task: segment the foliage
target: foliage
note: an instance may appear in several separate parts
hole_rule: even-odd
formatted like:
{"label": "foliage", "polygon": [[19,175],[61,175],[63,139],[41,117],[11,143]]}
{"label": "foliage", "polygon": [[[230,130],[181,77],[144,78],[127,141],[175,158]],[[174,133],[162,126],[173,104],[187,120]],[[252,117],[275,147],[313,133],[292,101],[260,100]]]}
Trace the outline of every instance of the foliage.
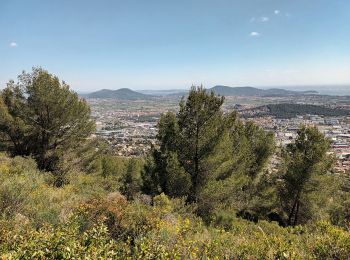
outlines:
{"label": "foliage", "polygon": [[91,134],[94,129],[94,122],[90,120],[90,109],[84,100],[80,99],[77,94],[70,90],[68,85],[64,82],[60,82],[57,77],[40,68],[33,68],[32,74],[23,72],[18,78],[18,84],[11,80],[5,89],[1,91],[0,102],[0,131],[5,139],[2,141],[6,144],[6,148],[12,155],[27,156],[32,156],[37,162],[39,168],[49,171],[53,171],[57,170],[57,164],[62,154],[79,145]]}
{"label": "foliage", "polygon": [[255,110],[259,110],[264,111],[254,115],[259,116],[269,115],[274,116],[277,118],[292,118],[297,116],[310,115],[320,115],[332,117],[343,116],[349,116],[349,111],[344,109],[338,109],[330,108],[325,106],[305,104],[295,104],[283,103],[281,104],[271,104],[254,109]]}
{"label": "foliage", "polygon": [[[159,147],[154,147],[143,174],[143,191],[152,195],[164,193],[172,197],[186,197],[188,202],[198,204],[198,214],[206,216],[216,209],[222,207],[235,207],[241,209],[244,205],[239,205],[238,199],[242,201],[242,194],[238,195],[239,191],[245,190],[246,195],[257,187],[253,185],[257,178],[261,174],[274,150],[274,140],[272,134],[266,132],[252,122],[243,123],[234,112],[226,114],[222,112],[223,97],[215,96],[213,92],[209,92],[202,87],[192,87],[187,100],[180,101],[180,111],[176,114],[169,112],[163,115],[158,124],[158,135]],[[246,204],[251,200],[249,196],[243,199]]]}
{"label": "foliage", "polygon": [[[180,101],[180,110],[176,115],[169,112],[162,116],[158,124],[159,132],[157,137],[161,146],[153,151],[153,167],[149,167],[148,171],[144,171],[145,179],[152,178],[144,182],[145,186],[144,190],[152,191],[157,193],[164,192],[172,196],[187,196],[189,202],[193,202],[197,200],[200,189],[205,185],[207,174],[205,169],[204,160],[212,151],[222,131],[221,126],[223,113],[220,109],[224,99],[206,91],[203,87],[192,87],[187,100]],[[183,188],[177,191],[177,187]],[[153,184],[153,188],[149,187]]]}
{"label": "foliage", "polygon": [[31,159],[19,157],[0,161],[0,208],[2,218],[7,220],[14,219],[14,221],[19,220],[31,223],[34,226],[41,226],[46,223],[57,224],[68,217],[76,206],[83,201],[93,198],[103,196],[108,193],[103,180],[99,176],[93,175],[88,175],[76,172],[68,176],[70,182],[62,188],[56,188],[51,185],[51,181],[47,174],[44,174],[37,169],[35,161]]}
{"label": "foliage", "polygon": [[320,185],[320,178],[328,172],[332,166],[332,157],[328,154],[330,147],[330,141],[314,127],[307,127],[303,126],[298,132],[298,136],[295,141],[295,142],[288,145],[283,153],[283,163],[282,184],[280,190],[280,196],[283,207],[287,216],[287,225],[296,225],[300,223],[304,223],[311,219],[313,214],[313,201],[311,197],[314,192],[320,193],[324,185]]}
{"label": "foliage", "polygon": [[[154,206],[141,205],[136,202],[129,203],[116,195],[115,199],[108,199],[80,206],[67,223],[56,227],[44,226],[37,230],[28,226],[13,228],[4,222],[0,224],[1,239],[0,250],[2,258],[53,258],[68,259],[75,258],[160,259],[296,259],[346,259],[350,257],[350,233],[340,228],[335,227],[326,222],[319,222],[305,227],[283,228],[274,223],[263,221],[256,224],[243,220],[235,218],[228,219],[224,230],[220,225],[207,227],[197,217],[177,214],[174,210],[172,201],[161,195],[156,201]],[[89,218],[90,224],[86,227],[82,214]]]}
{"label": "foliage", "polygon": [[122,185],[121,190],[129,200],[133,199],[136,195],[140,193],[142,184],[141,173],[141,166],[138,160],[134,158],[133,158],[129,160],[125,176],[124,176]]}
{"label": "foliage", "polygon": [[337,184],[338,182],[339,188],[335,193],[334,198],[330,207],[329,208],[331,222],[336,225],[338,225],[349,229],[350,227],[350,177],[349,172],[339,176],[336,180]]}
{"label": "foliage", "polygon": [[[278,172],[269,171],[268,161],[275,151],[274,136],[251,122],[242,122],[235,113],[225,113],[221,109],[223,98],[207,92],[203,87],[192,88],[187,100],[182,99],[178,114],[168,112],[162,116],[158,124],[158,143],[154,146],[148,158],[123,158],[114,156],[100,139],[86,139],[92,129],[88,106],[55,77],[40,69],[34,69],[32,74],[23,73],[18,84],[11,83],[0,95],[0,136],[5,138],[5,146],[12,157],[4,153],[0,153],[0,259],[346,259],[350,259],[349,205],[350,180],[348,175],[331,174],[333,158],[329,153],[330,143],[316,128],[301,127],[297,139],[283,150],[280,158],[282,163]],[[55,169],[51,175],[46,173],[54,165]]]}
{"label": "foliage", "polygon": [[197,259],[201,258],[226,259],[344,259],[350,258],[350,232],[332,225],[326,221],[315,222],[302,226],[284,228],[275,223],[260,221],[256,223],[237,218],[231,209],[216,210],[210,225],[206,225],[196,214],[196,204],[191,205],[181,198],[171,199],[163,193],[154,197],[151,204],[146,200],[136,197],[133,201],[129,201],[118,192],[111,192],[104,182],[105,178],[98,173],[75,173],[68,176],[70,180],[68,184],[60,188],[49,186],[47,176],[38,170],[34,160],[18,157],[11,159],[0,156],[0,193],[1,199],[0,236],[0,257],[5,259],[32,258],[50,259],[54,258],[67,259],[75,258],[140,259],[172,259],[176,258]]}

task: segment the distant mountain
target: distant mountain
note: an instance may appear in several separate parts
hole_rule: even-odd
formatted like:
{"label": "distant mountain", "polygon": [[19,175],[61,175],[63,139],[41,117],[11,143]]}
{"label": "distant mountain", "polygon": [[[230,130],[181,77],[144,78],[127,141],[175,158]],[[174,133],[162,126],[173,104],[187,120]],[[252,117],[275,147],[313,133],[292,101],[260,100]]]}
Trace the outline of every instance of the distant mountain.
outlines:
{"label": "distant mountain", "polygon": [[122,89],[115,90],[103,89],[99,91],[88,94],[86,97],[91,98],[109,98],[123,100],[143,100],[150,99],[154,98],[154,96],[143,94],[132,90],[127,88],[120,88]]}
{"label": "distant mountain", "polygon": [[293,91],[282,89],[276,88],[266,89],[262,89],[246,86],[248,87],[232,87],[219,85],[214,87],[208,90],[213,90],[216,94],[224,96],[280,96],[299,95],[303,95],[318,94],[318,92],[314,91]]}
{"label": "distant mountain", "polygon": [[[141,91],[144,93],[137,92],[127,88],[122,88],[117,90],[103,89],[89,94],[85,94],[82,96],[89,98],[109,98],[123,100],[146,100],[153,99],[160,96],[172,98],[177,98],[188,95],[188,92],[181,90],[169,90],[147,91]],[[276,96],[306,95],[319,94],[315,91],[294,91],[276,88],[266,89],[261,89],[247,86],[245,87],[233,87],[218,85],[208,89],[215,92],[216,94],[224,96],[259,96],[263,97]]]}

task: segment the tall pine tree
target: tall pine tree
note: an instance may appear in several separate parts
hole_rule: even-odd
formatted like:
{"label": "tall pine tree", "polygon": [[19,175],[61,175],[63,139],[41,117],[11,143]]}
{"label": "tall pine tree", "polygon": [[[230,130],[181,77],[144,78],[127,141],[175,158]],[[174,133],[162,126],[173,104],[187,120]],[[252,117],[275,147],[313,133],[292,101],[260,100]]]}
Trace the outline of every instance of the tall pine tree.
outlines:
{"label": "tall pine tree", "polygon": [[283,208],[287,218],[287,224],[293,226],[306,222],[313,215],[312,208],[313,200],[308,196],[313,192],[322,193],[322,187],[319,182],[318,177],[325,174],[331,169],[333,160],[332,156],[328,153],[330,149],[330,141],[315,127],[308,127],[302,126],[298,132],[298,135],[295,141],[287,146],[283,152],[282,157],[283,162],[281,171],[282,171],[281,179],[282,183],[279,194]]}

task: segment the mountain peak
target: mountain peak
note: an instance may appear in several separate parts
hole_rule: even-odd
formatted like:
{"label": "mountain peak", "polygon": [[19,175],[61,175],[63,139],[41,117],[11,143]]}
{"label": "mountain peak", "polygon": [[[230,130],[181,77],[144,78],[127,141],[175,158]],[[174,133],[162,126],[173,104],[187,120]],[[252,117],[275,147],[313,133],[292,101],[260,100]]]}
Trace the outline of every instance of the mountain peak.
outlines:
{"label": "mountain peak", "polygon": [[121,100],[132,100],[149,99],[153,98],[153,96],[140,93],[132,90],[128,88],[121,88],[116,90],[104,89],[91,93],[86,96],[89,98],[109,98]]}

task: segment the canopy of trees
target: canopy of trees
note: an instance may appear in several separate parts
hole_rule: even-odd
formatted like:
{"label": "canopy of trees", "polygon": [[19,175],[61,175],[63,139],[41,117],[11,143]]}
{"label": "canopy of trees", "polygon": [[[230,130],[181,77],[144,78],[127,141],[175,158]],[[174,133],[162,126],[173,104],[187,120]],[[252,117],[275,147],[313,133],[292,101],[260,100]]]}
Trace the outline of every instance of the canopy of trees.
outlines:
{"label": "canopy of trees", "polygon": [[[235,112],[223,112],[222,105],[225,99],[200,87],[193,87],[187,99],[181,100],[178,113],[165,113],[158,122],[158,141],[147,158],[134,158],[116,157],[103,141],[98,139],[87,139],[94,127],[88,105],[69,89],[66,84],[44,70],[37,68],[31,74],[23,73],[16,84],[12,81],[0,94],[0,125],[1,147],[7,151],[0,154],[0,258],[11,259],[203,259],[349,259],[350,179],[348,174],[340,175],[332,173],[333,157],[330,152],[330,141],[315,128],[301,126],[296,139],[289,146],[276,148],[273,134],[264,130],[252,122],[240,120]],[[65,172],[65,181],[59,185],[46,171]],[[271,157],[279,162],[272,171]]]}
{"label": "canopy of trees", "polygon": [[[261,110],[265,112],[260,112],[254,115],[257,116],[271,115],[277,118],[292,118],[298,116],[308,115],[312,115],[335,116],[333,117],[342,116],[347,116],[350,114],[348,110],[342,109],[336,109],[320,105],[300,104],[295,104],[283,103],[279,104],[271,104],[256,108],[252,110]],[[247,115],[249,116],[249,112]]]}
{"label": "canopy of trees", "polygon": [[[151,194],[159,194],[163,192],[173,197],[186,196],[189,203],[198,202],[201,210],[204,215],[216,204],[226,203],[232,199],[232,190],[235,186],[237,179],[245,178],[244,183],[247,188],[262,171],[273,151],[274,147],[273,135],[264,131],[252,123],[243,124],[237,117],[236,112],[224,114],[221,107],[224,101],[224,97],[216,96],[213,92],[209,92],[202,87],[192,87],[187,100],[182,100],[178,114],[168,113],[162,116],[158,125],[159,131],[158,135],[159,147],[155,148],[143,175],[145,192]],[[211,195],[208,199],[208,191],[214,187],[218,191],[214,194],[210,191]]]}
{"label": "canopy of trees", "polygon": [[51,171],[57,170],[57,165],[60,157],[72,148],[80,145],[94,130],[94,123],[90,118],[90,109],[84,100],[80,99],[77,94],[70,90],[68,85],[64,82],[60,82],[57,77],[40,68],[33,68],[32,73],[27,73],[23,72],[18,78],[18,82],[10,81],[5,89],[1,91],[0,100],[0,131],[3,143],[8,151],[14,156],[33,156],[37,162],[40,169]]}

